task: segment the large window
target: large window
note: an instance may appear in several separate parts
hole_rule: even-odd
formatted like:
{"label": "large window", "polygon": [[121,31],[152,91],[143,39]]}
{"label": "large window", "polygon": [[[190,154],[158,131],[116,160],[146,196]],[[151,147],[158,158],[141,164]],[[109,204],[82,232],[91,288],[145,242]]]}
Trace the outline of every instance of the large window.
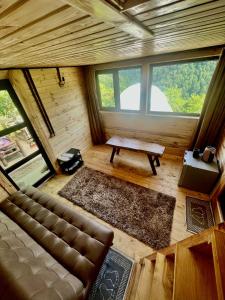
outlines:
{"label": "large window", "polygon": [[34,130],[9,81],[7,80],[0,80],[0,170],[16,188],[21,188],[26,185],[32,185],[37,186],[54,174],[53,168]]}
{"label": "large window", "polygon": [[101,106],[102,108],[115,109],[115,105],[114,86],[113,73],[104,73],[102,74],[98,74],[99,96],[99,97],[101,100]]}
{"label": "large window", "polygon": [[184,115],[188,114],[191,115],[200,115],[202,108],[209,84],[216,66],[217,59],[210,60],[192,61],[181,63],[175,63],[160,65],[154,65],[150,66],[150,91],[149,112],[168,113]]}
{"label": "large window", "polygon": [[121,69],[117,69],[102,71],[97,72],[97,86],[98,94],[100,102],[100,108],[104,110],[123,111],[140,111],[141,87],[141,67],[133,67],[131,68]]}
{"label": "large window", "polygon": [[196,116],[200,115],[207,91],[217,63],[219,58],[211,58],[168,63],[152,64],[149,67],[145,65],[142,79],[142,66],[138,67],[120,68],[96,71],[96,75],[97,89],[100,108],[102,110],[114,111],[137,112],[155,114],[170,114]]}

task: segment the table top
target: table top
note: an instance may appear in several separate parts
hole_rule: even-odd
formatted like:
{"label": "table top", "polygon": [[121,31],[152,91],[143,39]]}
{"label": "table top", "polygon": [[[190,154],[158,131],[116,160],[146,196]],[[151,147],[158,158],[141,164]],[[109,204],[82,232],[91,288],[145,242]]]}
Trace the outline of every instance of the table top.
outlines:
{"label": "table top", "polygon": [[154,155],[162,156],[164,152],[165,148],[165,147],[158,144],[141,141],[136,139],[122,137],[116,136],[112,136],[106,143],[106,144],[111,146],[125,149],[138,151],[151,154]]}
{"label": "table top", "polygon": [[194,158],[193,155],[193,151],[185,151],[184,157],[184,161],[183,164],[191,167],[197,169],[205,170],[207,171],[219,173],[219,169],[216,158],[210,163],[205,162],[201,160],[201,157],[197,158]]}

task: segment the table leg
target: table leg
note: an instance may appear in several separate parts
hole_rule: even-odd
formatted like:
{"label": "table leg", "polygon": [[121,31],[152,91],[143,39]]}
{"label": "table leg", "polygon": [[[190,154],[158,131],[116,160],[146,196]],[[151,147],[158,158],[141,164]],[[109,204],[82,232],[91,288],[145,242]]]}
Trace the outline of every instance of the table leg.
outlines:
{"label": "table leg", "polygon": [[151,168],[154,175],[158,175],[157,174],[154,164],[154,160],[153,160],[151,155],[149,154],[147,154]]}
{"label": "table leg", "polygon": [[156,164],[159,168],[160,164],[159,157],[157,156],[155,158]]}
{"label": "table leg", "polygon": [[116,153],[118,156],[120,152],[120,148],[117,148]]}
{"label": "table leg", "polygon": [[111,156],[110,161],[110,163],[112,163],[114,158],[114,156],[116,152],[116,147],[113,147]]}

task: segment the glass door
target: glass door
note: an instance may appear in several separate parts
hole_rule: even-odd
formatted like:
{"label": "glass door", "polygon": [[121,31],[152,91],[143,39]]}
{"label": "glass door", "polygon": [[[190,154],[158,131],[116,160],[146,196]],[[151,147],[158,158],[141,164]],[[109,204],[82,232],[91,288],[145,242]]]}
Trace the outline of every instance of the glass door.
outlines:
{"label": "glass door", "polygon": [[21,105],[17,96],[8,80],[0,80],[0,171],[14,184],[16,188],[20,188],[26,185],[30,185],[37,186],[54,174],[54,170],[37,136],[26,114]]}

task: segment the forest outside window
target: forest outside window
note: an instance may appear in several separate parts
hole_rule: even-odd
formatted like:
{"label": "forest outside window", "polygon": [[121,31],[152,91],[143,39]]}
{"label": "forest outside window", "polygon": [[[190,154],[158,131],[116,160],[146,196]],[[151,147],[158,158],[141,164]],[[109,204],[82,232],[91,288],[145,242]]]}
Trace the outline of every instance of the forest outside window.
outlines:
{"label": "forest outside window", "polygon": [[133,67],[131,68],[118,69],[99,71],[96,74],[96,78],[98,95],[100,103],[100,110],[119,111],[140,111],[141,93],[141,67]]}
{"label": "forest outside window", "polygon": [[201,60],[178,63],[174,63],[159,65],[154,65],[150,66],[150,91],[149,112],[184,115],[191,115],[196,116],[200,115],[207,91],[209,85],[218,60],[216,59],[210,59],[206,60]]}

